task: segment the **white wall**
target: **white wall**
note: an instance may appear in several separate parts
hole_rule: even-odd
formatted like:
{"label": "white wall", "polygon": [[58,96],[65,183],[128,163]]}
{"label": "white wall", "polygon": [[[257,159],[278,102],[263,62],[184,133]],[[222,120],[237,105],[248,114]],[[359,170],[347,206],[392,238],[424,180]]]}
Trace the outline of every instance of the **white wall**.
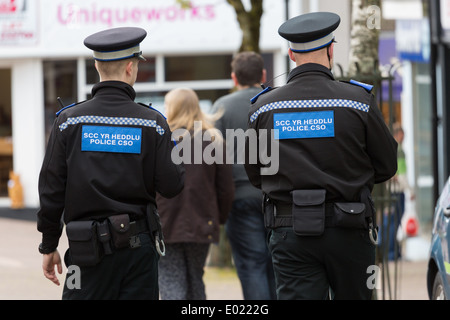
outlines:
{"label": "white wall", "polygon": [[[335,38],[337,42],[334,47],[334,62],[341,65],[345,72],[348,68],[348,64],[350,45],[351,15],[351,1],[345,0],[289,0],[289,16],[291,18],[304,13],[322,11],[333,12],[337,14],[341,17],[341,22],[338,28],[335,32]],[[336,76],[340,76],[336,67],[333,72],[334,72]],[[291,68],[295,67],[295,63],[291,62],[290,65]],[[286,41],[286,51],[288,47]],[[284,7],[284,1],[279,1],[283,3]],[[284,49],[281,50],[284,54]]]}
{"label": "white wall", "polygon": [[39,207],[38,188],[38,177],[44,154],[45,141],[43,93],[43,73],[41,59],[27,59],[14,61],[12,65],[12,107],[13,149],[13,170],[20,175],[20,179],[23,186],[25,207]]}
{"label": "white wall", "polygon": [[[55,0],[42,0],[38,1],[28,1],[29,5],[20,12],[8,14],[7,19],[23,28],[19,30],[10,30],[7,24],[0,25],[0,31],[10,34],[27,33],[32,35],[26,43],[23,37],[13,37],[7,40],[0,39],[0,58],[35,57],[69,57],[88,56],[92,54],[83,44],[83,40],[89,35],[98,31],[116,27],[132,26],[143,27],[149,34],[141,44],[144,54],[151,55],[171,53],[175,55],[188,53],[236,51],[240,46],[242,34],[234,10],[226,1],[208,0],[194,0],[192,9],[182,10],[175,0],[154,0],[150,1],[134,0],[89,0],[77,1]],[[278,27],[284,20],[284,0],[265,0],[261,31],[261,49],[266,50],[277,50],[280,46],[280,38],[277,33]],[[27,50],[18,50],[19,46]],[[3,17],[0,11],[0,19]]]}
{"label": "white wall", "polygon": [[316,0],[318,4],[319,11],[326,11],[333,12],[337,14],[341,17],[341,22],[338,28],[335,32],[335,38],[337,42],[334,47],[334,56],[335,64],[337,63],[341,65],[344,71],[348,69],[348,64],[350,48],[351,15],[351,1],[345,0]]}

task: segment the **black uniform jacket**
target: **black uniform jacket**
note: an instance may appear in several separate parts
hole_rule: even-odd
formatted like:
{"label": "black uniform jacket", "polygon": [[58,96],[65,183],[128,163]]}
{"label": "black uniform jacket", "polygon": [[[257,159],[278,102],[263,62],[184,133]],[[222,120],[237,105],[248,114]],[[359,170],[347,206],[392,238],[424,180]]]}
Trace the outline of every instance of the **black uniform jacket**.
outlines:
{"label": "black uniform jacket", "polygon": [[49,139],[39,178],[40,209],[38,213],[38,230],[43,233],[43,248],[56,249],[61,233],[61,217],[64,212],[64,223],[74,220],[99,219],[117,214],[128,213],[133,220],[145,215],[147,203],[155,202],[156,191],[167,198],[175,196],[184,188],[184,168],[173,163],[171,159],[171,151],[174,145],[171,139],[171,132],[165,119],[158,111],[134,102],[135,92],[131,86],[123,82],[115,81],[105,81],[95,85],[92,90],[93,99],[62,110],[55,120]]}
{"label": "black uniform jacket", "polygon": [[279,143],[279,166],[277,174],[261,175],[261,161],[252,160],[251,153],[257,147],[254,141],[247,139],[246,146],[246,170],[251,182],[276,202],[287,204],[292,202],[290,191],[308,189],[326,189],[326,202],[345,201],[358,201],[362,187],[367,185],[371,191],[374,184],[386,181],[397,172],[397,144],[386,125],[372,93],[358,85],[336,81],[330,71],[322,65],[314,64],[306,64],[297,67],[291,71],[286,85],[274,89],[259,96],[252,106],[249,113],[249,130],[255,129],[260,139],[267,139],[262,137],[260,129],[278,129],[278,136],[274,136]]}

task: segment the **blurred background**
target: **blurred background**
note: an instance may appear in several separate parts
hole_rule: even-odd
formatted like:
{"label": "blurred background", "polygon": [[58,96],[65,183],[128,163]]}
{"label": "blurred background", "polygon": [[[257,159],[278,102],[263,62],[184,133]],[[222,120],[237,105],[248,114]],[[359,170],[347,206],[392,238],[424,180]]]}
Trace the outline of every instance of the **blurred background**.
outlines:
{"label": "blurred background", "polygon": [[[234,53],[244,50],[254,50],[263,54],[269,87],[285,84],[288,71],[294,67],[287,57],[288,43],[277,34],[278,27],[289,18],[306,12],[327,11],[338,13],[342,21],[337,31],[333,72],[338,80],[355,79],[373,84],[380,108],[390,128],[399,122],[405,131],[403,146],[408,167],[407,179],[413,191],[407,191],[405,217],[415,216],[419,235],[429,238],[436,201],[449,175],[450,167],[450,126],[450,0],[261,0],[257,1],[243,0],[153,0],[149,1],[131,0],[0,0],[0,207],[34,209],[39,207],[37,183],[47,141],[56,112],[64,106],[90,98],[92,86],[99,81],[90,50],[83,45],[84,37],[103,29],[125,26],[138,26],[147,30],[149,36],[140,44],[147,61],[140,63],[140,70],[135,88],[137,95],[136,101],[148,104],[163,112],[163,96],[171,89],[182,86],[197,90],[203,110],[208,111],[215,100],[233,90],[230,63]],[[422,258],[422,252],[407,251]],[[391,204],[381,204],[382,211]]]}

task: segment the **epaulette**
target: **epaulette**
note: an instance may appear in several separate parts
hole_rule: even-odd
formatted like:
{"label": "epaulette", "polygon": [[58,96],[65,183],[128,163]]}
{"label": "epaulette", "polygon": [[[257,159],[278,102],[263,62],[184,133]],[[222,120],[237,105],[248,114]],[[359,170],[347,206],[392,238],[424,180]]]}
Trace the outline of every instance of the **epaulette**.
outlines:
{"label": "epaulette", "polygon": [[166,119],[166,116],[161,112],[155,108],[152,107],[151,104],[147,105],[141,102],[137,102],[138,104],[150,109],[151,109],[157,112]]}
{"label": "epaulette", "polygon": [[58,111],[56,113],[56,117],[58,117],[61,112],[69,108],[73,107],[82,103],[88,100],[85,100],[80,102],[74,103],[73,103],[64,107],[63,107]]}
{"label": "epaulette", "polygon": [[341,81],[343,82],[350,83],[350,84],[358,86],[364,88],[370,94],[374,86],[372,85],[361,82],[352,79],[349,81]]}
{"label": "epaulette", "polygon": [[136,103],[147,108],[151,108],[151,104],[149,105],[147,105],[141,102],[138,102]]}
{"label": "epaulette", "polygon": [[250,99],[252,105],[253,104],[254,104],[261,95],[268,92],[272,90],[273,88],[269,86],[269,87],[264,88],[264,89],[255,96],[254,97]]}

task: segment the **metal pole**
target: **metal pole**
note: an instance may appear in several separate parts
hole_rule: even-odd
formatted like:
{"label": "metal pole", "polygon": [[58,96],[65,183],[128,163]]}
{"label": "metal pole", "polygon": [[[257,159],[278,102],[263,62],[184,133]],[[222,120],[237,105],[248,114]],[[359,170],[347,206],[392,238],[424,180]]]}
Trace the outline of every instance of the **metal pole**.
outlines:
{"label": "metal pole", "polygon": [[439,1],[432,0],[428,0],[428,11],[430,27],[430,66],[431,88],[432,118],[432,158],[434,182],[433,187],[433,204],[437,201],[439,194],[439,180],[438,162],[439,164],[438,155],[439,153],[438,148],[438,130],[439,122],[437,110],[437,89],[436,75],[437,53],[437,48],[440,36],[440,18]]}
{"label": "metal pole", "polygon": [[[285,0],[285,20],[287,21],[289,18],[289,0]],[[286,70],[288,74],[290,71],[290,59],[288,53],[286,56]]]}

